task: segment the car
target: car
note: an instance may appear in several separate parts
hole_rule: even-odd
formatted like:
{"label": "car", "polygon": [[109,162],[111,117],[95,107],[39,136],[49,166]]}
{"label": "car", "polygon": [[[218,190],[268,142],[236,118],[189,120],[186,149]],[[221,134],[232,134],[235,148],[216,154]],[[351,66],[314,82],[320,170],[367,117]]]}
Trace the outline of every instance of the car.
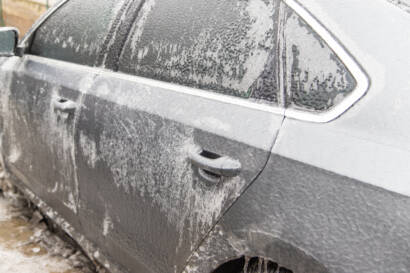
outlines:
{"label": "car", "polygon": [[410,272],[410,140],[410,63],[409,14],[384,0],[305,0],[301,2],[294,0],[171,0],[64,0],[48,11],[17,44],[18,32],[15,28],[0,28],[0,95],[1,161],[10,179],[51,219],[69,234],[90,256],[113,272],[174,273],[239,273],[243,272],[344,273]]}

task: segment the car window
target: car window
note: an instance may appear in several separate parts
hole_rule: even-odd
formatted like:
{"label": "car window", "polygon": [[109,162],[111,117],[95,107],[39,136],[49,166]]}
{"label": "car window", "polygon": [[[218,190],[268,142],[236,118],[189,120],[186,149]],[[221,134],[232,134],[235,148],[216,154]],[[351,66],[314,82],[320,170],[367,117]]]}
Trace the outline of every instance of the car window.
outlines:
{"label": "car window", "polygon": [[293,11],[290,7],[285,6],[285,15],[282,19],[286,51],[286,82],[286,90],[287,106],[293,108],[311,111],[322,111],[327,110],[336,105],[354,90],[356,82],[352,75],[335,53],[329,47],[323,39],[313,31],[311,27]]}
{"label": "car window", "polygon": [[183,0],[165,1],[147,0],[142,7],[139,15],[122,52],[119,63],[119,70],[123,72],[159,80],[245,98],[261,99],[273,103],[277,102],[278,87],[276,58],[278,6],[279,1],[253,0],[226,1],[214,0],[201,1]]}
{"label": "car window", "polygon": [[57,11],[36,31],[30,51],[30,54],[91,66],[95,65],[98,55],[102,48],[106,37],[116,16],[120,11],[124,1],[116,0],[70,0]]}

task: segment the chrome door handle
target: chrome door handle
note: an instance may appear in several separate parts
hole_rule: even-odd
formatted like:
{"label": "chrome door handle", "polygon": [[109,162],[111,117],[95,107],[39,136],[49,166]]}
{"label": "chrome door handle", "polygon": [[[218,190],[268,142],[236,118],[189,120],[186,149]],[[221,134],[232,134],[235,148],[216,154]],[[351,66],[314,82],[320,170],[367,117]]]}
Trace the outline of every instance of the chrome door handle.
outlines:
{"label": "chrome door handle", "polygon": [[77,108],[77,103],[73,102],[75,101],[68,100],[64,98],[58,97],[60,98],[56,98],[53,102],[53,106],[54,110],[55,110],[66,113],[74,113]]}
{"label": "chrome door handle", "polygon": [[237,160],[231,158],[227,156],[221,156],[205,151],[199,147],[195,147],[195,148],[191,150],[189,154],[189,158],[192,164],[199,168],[218,175],[225,177],[234,177],[239,175],[241,171],[241,163]]}

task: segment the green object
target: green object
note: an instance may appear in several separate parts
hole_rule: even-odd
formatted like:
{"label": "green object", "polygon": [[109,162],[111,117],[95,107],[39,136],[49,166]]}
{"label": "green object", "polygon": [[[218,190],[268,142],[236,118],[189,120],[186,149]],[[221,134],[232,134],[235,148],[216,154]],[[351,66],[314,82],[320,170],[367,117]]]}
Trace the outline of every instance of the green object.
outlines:
{"label": "green object", "polygon": [[3,9],[2,0],[0,0],[0,27],[5,26],[4,18],[3,17]]}
{"label": "green object", "polygon": [[[47,0],[46,3],[46,7],[48,10],[49,6],[49,0]],[[1,1],[2,0],[0,0],[0,1]]]}

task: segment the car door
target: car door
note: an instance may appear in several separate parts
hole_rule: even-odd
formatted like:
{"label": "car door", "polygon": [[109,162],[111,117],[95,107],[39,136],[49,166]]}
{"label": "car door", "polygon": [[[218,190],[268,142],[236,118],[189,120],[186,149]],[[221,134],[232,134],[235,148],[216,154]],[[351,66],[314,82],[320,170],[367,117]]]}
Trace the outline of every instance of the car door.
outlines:
{"label": "car door", "polygon": [[2,82],[1,95],[3,130],[2,146],[7,166],[11,172],[24,182],[25,186],[77,227],[79,222],[75,215],[78,211],[78,202],[79,196],[75,157],[75,139],[76,121],[80,113],[80,107],[83,93],[87,91],[95,77],[95,72],[91,69],[82,69],[83,66],[94,66],[107,34],[110,29],[118,7],[123,2],[105,1],[81,1],[73,0],[66,3],[47,19],[33,35],[31,47],[23,57],[11,57],[1,67]]}
{"label": "car door", "polygon": [[79,146],[76,150],[81,206],[80,212],[87,238],[101,247],[103,252],[131,272],[179,272],[189,256],[222,215],[261,171],[266,163],[283,119],[280,90],[277,70],[278,40],[276,36],[277,30],[278,1],[176,1],[144,1],[115,67],[120,71],[100,73],[85,96],[78,126]]}

